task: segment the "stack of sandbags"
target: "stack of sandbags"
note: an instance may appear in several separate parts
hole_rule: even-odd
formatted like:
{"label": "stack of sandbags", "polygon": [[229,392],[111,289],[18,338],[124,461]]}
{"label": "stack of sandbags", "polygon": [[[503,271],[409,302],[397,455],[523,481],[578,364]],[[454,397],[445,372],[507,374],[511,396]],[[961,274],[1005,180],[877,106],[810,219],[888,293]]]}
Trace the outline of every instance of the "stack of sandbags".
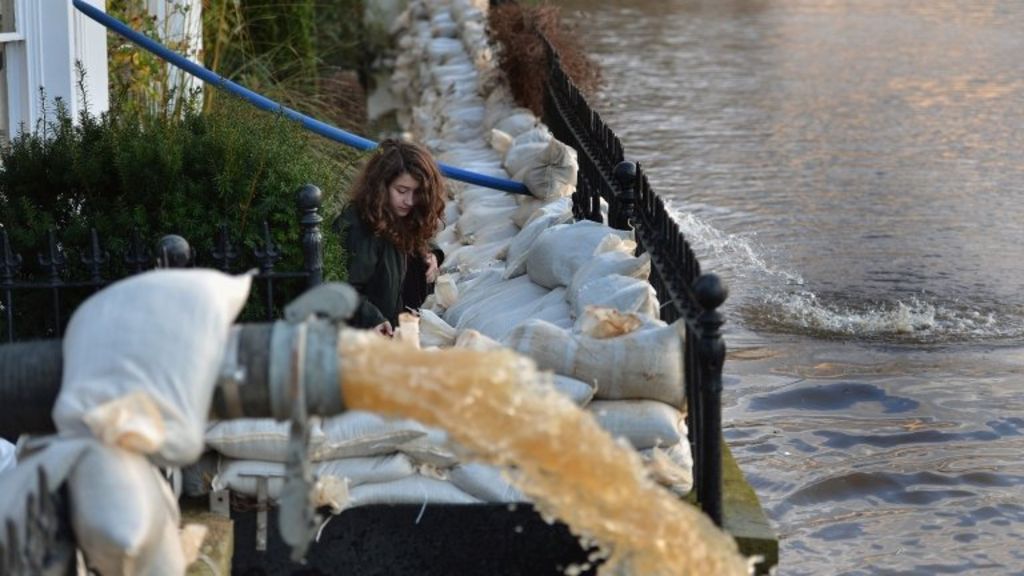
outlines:
{"label": "stack of sandbags", "polygon": [[[85,301],[73,314],[64,335],[62,384],[52,414],[58,435],[30,441],[17,467],[0,474],[0,524],[8,527],[0,535],[0,548],[15,550],[29,538],[28,523],[39,518],[26,518],[26,504],[66,485],[71,528],[89,571],[104,574],[183,574],[196,555],[205,531],[201,526],[182,526],[176,497],[161,468],[183,466],[198,457],[203,448],[203,430],[232,323],[248,297],[251,276],[232,277],[214,270],[154,270],[116,282]],[[46,486],[40,487],[39,470],[45,471]]]}
{"label": "stack of sandbags", "polygon": [[[628,440],[650,460],[652,476],[681,493],[690,490],[690,463],[684,416],[681,335],[658,319],[660,304],[648,281],[650,262],[647,256],[636,257],[631,233],[614,230],[599,222],[573,222],[570,195],[575,191],[577,167],[576,151],[557,140],[531,111],[517,106],[495,62],[485,34],[486,5],[460,0],[414,1],[395,29],[403,52],[397,61],[391,89],[408,110],[399,116],[410,136],[432,148],[440,160],[480,173],[523,181],[531,194],[523,197],[477,186],[453,186],[448,200],[445,228],[437,238],[447,255],[436,288],[421,317],[419,342],[422,347],[467,346],[477,348],[505,345],[534,357],[541,367],[552,371],[556,387],[593,412],[605,429]],[[499,475],[478,473],[480,482],[497,481]],[[513,493],[498,483],[489,495]],[[477,486],[463,489],[479,496]]]}
{"label": "stack of sandbags", "polygon": [[[474,502],[474,498],[438,480],[433,470],[454,466],[457,461],[448,448],[442,434],[411,420],[389,420],[370,412],[352,411],[330,418],[312,419],[307,454],[313,465],[315,505],[331,508],[336,513],[346,508],[377,503]],[[258,496],[260,480],[265,478],[267,498],[277,500],[285,483],[290,423],[264,419],[249,419],[218,422],[210,426],[206,434],[207,445],[221,455],[208,489],[231,491],[252,497]],[[437,442],[425,442],[432,436]]]}

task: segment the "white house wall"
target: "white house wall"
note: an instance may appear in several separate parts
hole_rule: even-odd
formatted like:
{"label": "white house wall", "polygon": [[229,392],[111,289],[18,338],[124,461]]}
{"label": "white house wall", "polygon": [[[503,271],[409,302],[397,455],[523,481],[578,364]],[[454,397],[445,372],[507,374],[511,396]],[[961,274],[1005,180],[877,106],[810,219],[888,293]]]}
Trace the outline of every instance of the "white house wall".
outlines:
{"label": "white house wall", "polygon": [[[79,90],[75,61],[81,62],[85,73],[85,85],[89,110],[94,113],[106,111],[109,105],[108,93],[107,46],[105,28],[78,12],[68,0],[16,0],[15,9],[17,32],[19,40],[7,43],[8,121],[12,135],[23,127],[32,129],[43,116],[44,108],[52,119],[55,98],[60,98],[67,106],[72,116],[77,116],[85,105]],[[105,0],[87,0],[90,4],[105,10]],[[40,96],[40,88],[45,89],[46,99],[45,107]]]}

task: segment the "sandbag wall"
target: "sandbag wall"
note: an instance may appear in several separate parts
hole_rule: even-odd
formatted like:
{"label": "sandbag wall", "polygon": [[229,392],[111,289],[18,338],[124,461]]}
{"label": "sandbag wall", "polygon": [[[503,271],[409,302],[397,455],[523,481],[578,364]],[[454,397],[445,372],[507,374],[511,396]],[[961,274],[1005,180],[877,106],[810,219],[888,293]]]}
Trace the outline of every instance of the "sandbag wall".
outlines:
{"label": "sandbag wall", "polygon": [[[400,50],[392,77],[392,92],[401,106],[397,115],[408,137],[428,146],[439,160],[468,170],[524,182],[532,195],[522,196],[450,181],[444,227],[436,238],[446,255],[434,294],[422,309],[414,344],[424,348],[459,346],[479,348],[506,346],[532,357],[542,369],[553,371],[554,386],[592,414],[613,435],[627,439],[644,456],[653,478],[682,495],[692,488],[692,464],[685,426],[680,331],[658,320],[659,302],[648,281],[651,266],[647,256],[635,257],[632,235],[595,222],[573,222],[570,197],[576,188],[577,152],[557,140],[533,113],[516,105],[499,67],[486,32],[486,2],[465,0],[413,0],[391,28]],[[317,492],[322,504],[339,508],[375,503],[415,503],[510,502],[526,500],[496,469],[481,464],[462,462],[441,431],[410,421],[389,421],[368,413],[351,413],[316,423],[310,450],[320,479]],[[267,478],[271,498],[283,483],[287,425],[262,420],[216,423],[207,433],[207,443],[221,455],[206,476],[215,476],[213,486],[255,496],[257,477]],[[341,503],[341,483],[349,486],[349,502]],[[403,338],[409,338],[409,325],[402,326]]]}
{"label": "sandbag wall", "polygon": [[546,126],[527,109],[517,106],[501,71],[486,32],[486,4],[464,0],[423,0],[413,2],[394,27],[402,51],[396,61],[392,87],[396,100],[406,106],[400,114],[410,137],[430,147],[440,160],[472,170],[525,182],[532,196],[521,196],[453,182],[446,212],[446,225],[437,238],[446,255],[435,293],[420,319],[421,346],[506,346],[532,357],[540,367],[555,372],[555,386],[593,414],[613,435],[624,437],[647,456],[653,476],[682,494],[690,490],[692,462],[685,432],[680,331],[659,321],[659,302],[649,282],[650,264],[647,256],[636,257],[632,235],[595,222],[572,222],[570,195],[575,191],[577,163],[575,150],[553,138]]}

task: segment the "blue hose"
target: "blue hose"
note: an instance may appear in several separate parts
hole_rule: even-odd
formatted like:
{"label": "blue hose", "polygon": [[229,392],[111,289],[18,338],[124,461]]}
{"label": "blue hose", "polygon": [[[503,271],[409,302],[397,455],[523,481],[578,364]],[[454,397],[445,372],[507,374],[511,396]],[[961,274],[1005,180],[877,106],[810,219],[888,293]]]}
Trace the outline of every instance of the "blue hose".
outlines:
{"label": "blue hose", "polygon": [[[317,134],[360,150],[376,148],[376,142],[347,132],[282,105],[219,75],[167,48],[82,0],[72,0],[74,7],[87,16],[166,61],[211,85],[221,88],[246,100],[260,109],[281,114],[300,123],[303,127]],[[526,195],[530,194],[523,183],[473,172],[438,162],[442,173],[447,177],[468,183],[507,192]]]}

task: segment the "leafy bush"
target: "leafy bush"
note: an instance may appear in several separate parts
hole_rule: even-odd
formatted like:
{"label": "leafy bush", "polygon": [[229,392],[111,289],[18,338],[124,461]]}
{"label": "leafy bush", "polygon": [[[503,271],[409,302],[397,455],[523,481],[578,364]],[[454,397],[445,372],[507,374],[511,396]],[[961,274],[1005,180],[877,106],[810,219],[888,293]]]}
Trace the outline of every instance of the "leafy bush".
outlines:
{"label": "leafy bush", "polygon": [[251,250],[260,244],[261,222],[267,221],[282,255],[277,270],[302,270],[300,235],[294,192],[303,183],[315,183],[324,193],[325,274],[329,280],[344,277],[342,251],[327,227],[338,209],[360,155],[335,145],[330,156],[302,128],[285,118],[259,111],[238,100],[224,99],[212,111],[201,113],[189,105],[180,119],[134,110],[127,112],[115,103],[109,112],[97,117],[83,113],[76,124],[60,101],[56,102],[56,121],[19,135],[0,151],[0,224],[6,228],[13,247],[25,257],[25,272],[32,272],[35,253],[45,253],[47,229],[58,229],[72,276],[80,278],[83,265],[78,256],[89,243],[89,228],[97,229],[104,248],[112,254],[105,276],[112,279],[126,274],[121,256],[127,249],[130,230],[137,229],[148,247],[164,234],[176,233],[191,241],[199,264],[210,265],[209,251],[218,226],[224,223],[241,256],[238,267],[252,267]]}

